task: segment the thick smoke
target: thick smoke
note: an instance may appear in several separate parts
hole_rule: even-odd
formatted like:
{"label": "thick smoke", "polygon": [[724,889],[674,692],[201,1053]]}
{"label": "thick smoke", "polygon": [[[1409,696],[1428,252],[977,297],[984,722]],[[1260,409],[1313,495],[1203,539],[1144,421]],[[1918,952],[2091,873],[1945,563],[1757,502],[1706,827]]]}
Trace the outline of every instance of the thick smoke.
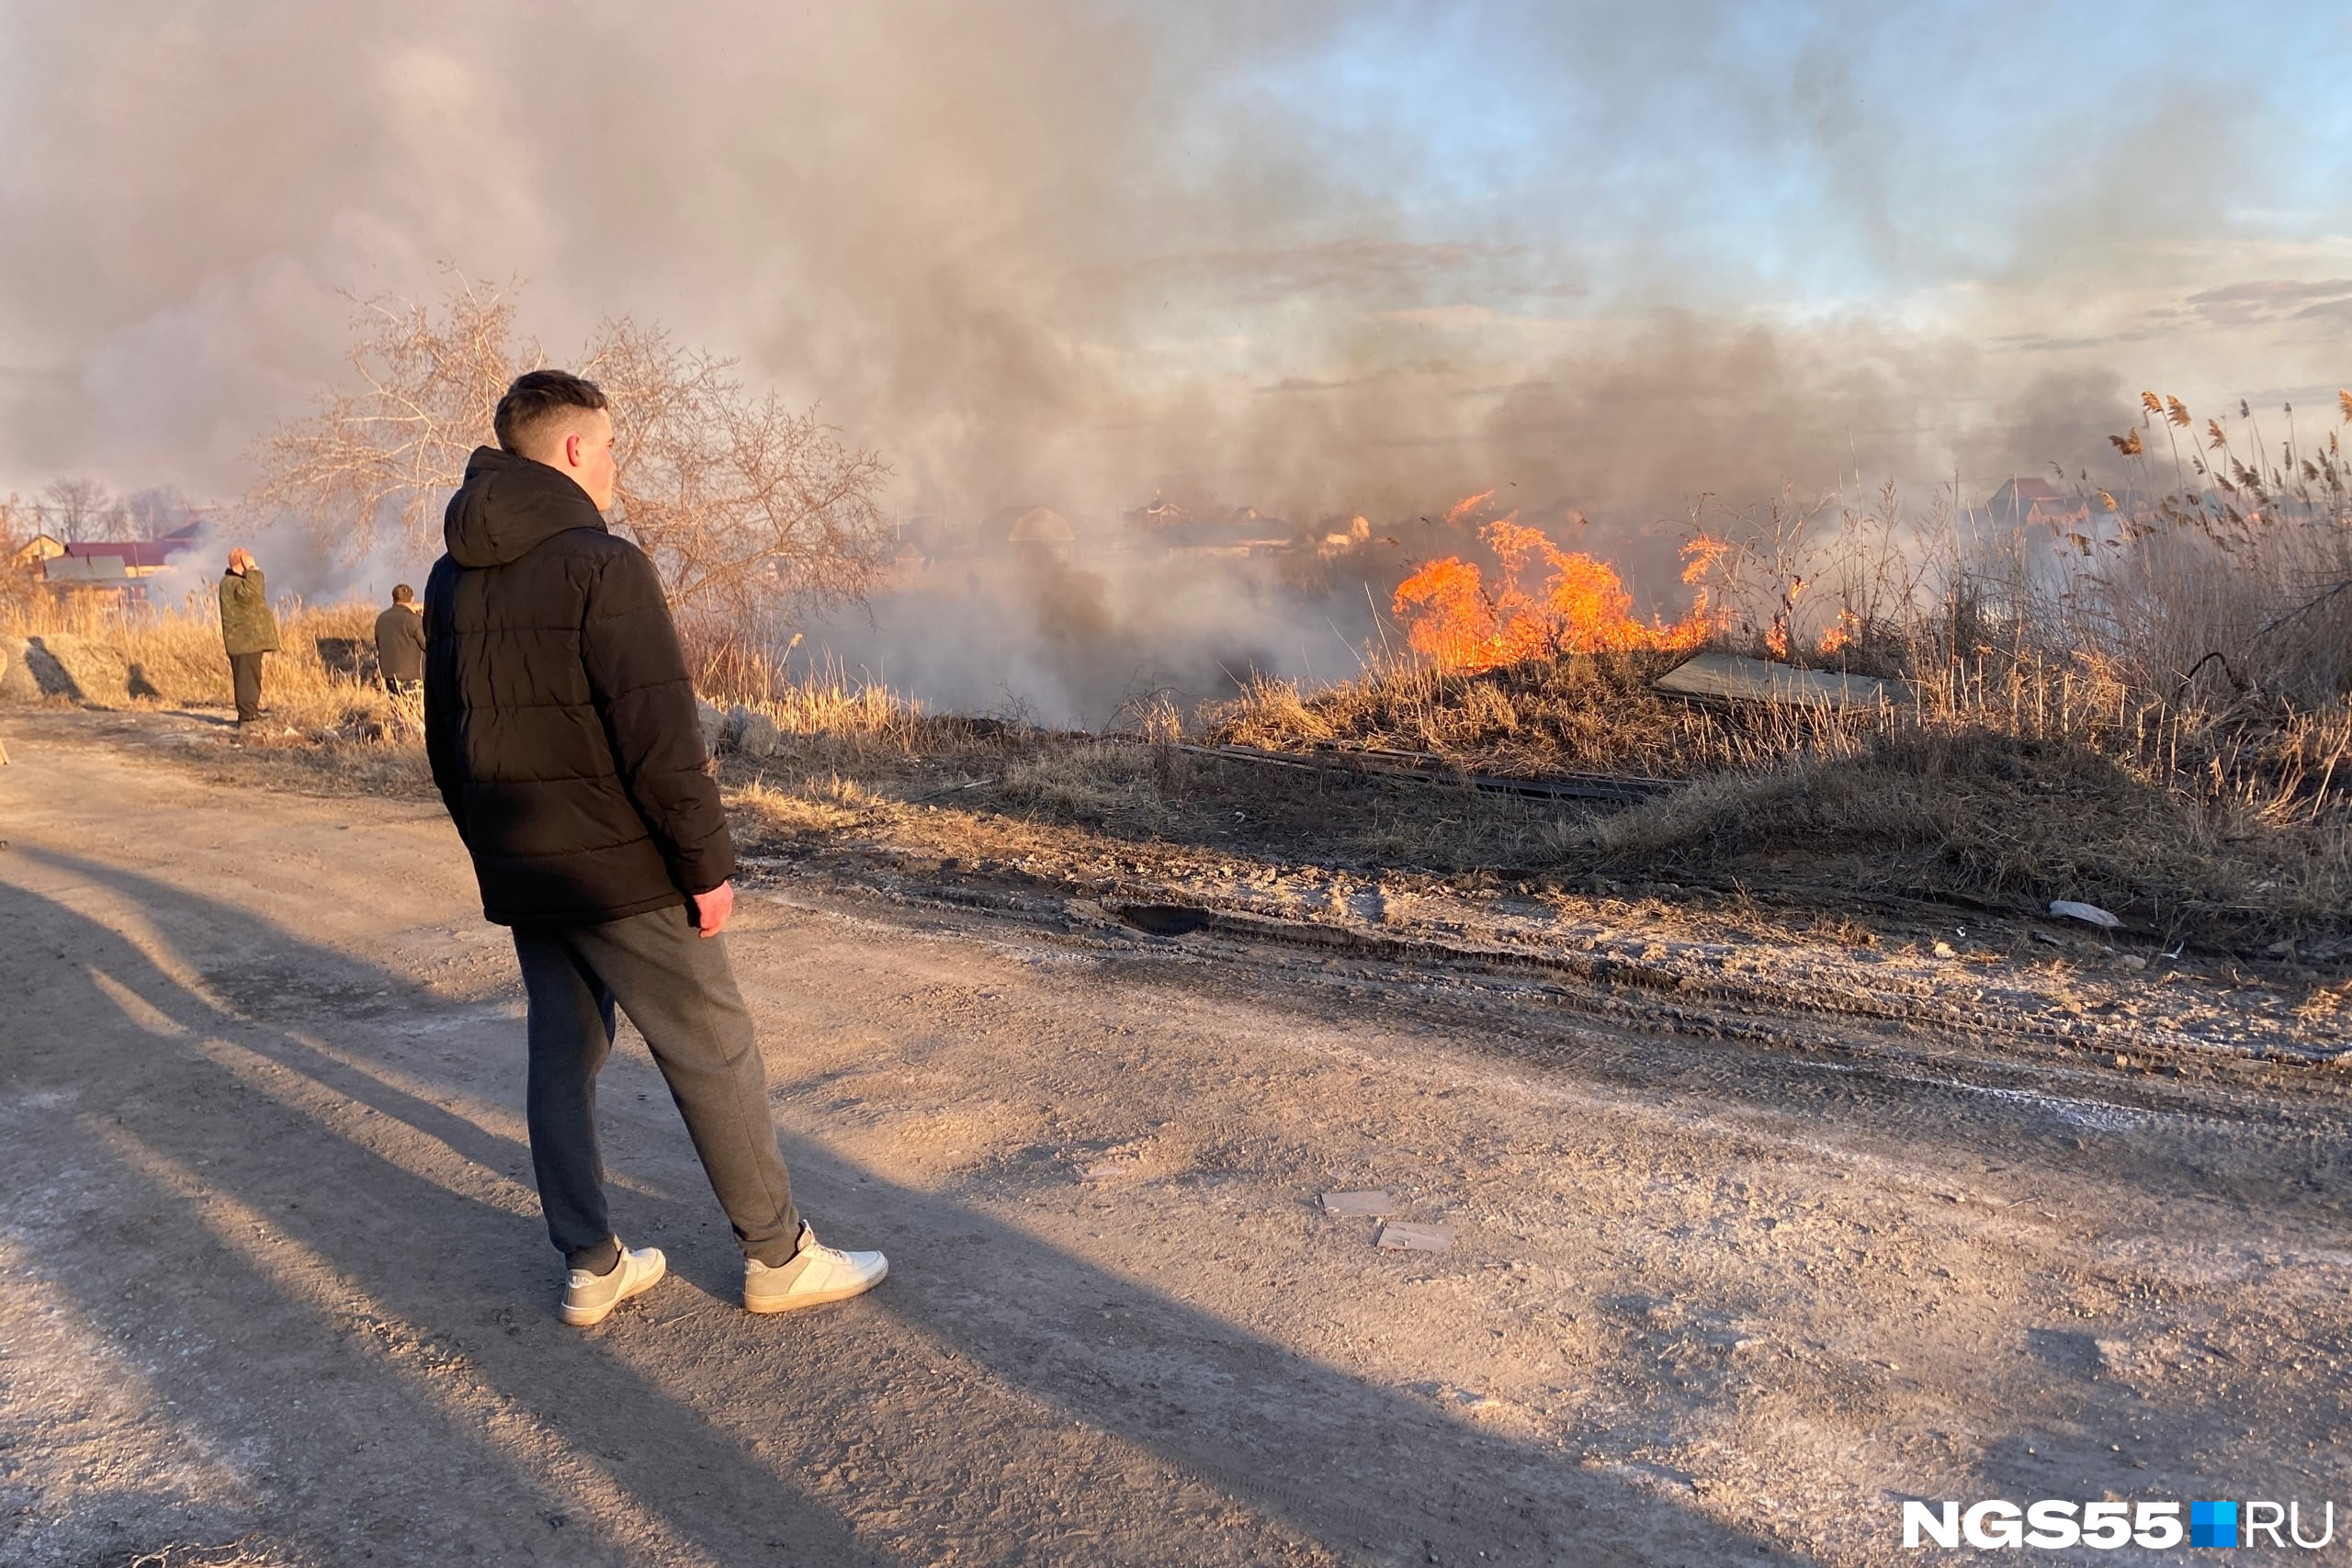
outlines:
{"label": "thick smoke", "polygon": [[[129,1],[109,6],[17,4],[0,13],[0,493],[87,471],[125,491],[168,480],[220,504],[245,488],[249,443],[340,372],[349,309],[340,291],[432,296],[443,265],[525,284],[526,325],[556,346],[613,313],[662,321],[893,457],[899,512],[970,528],[1003,509],[1045,504],[1100,531],[1159,492],[1262,511],[1308,529],[1360,511],[1384,526],[1494,487],[1544,522],[1577,512],[1661,594],[1640,530],[1704,492],[1733,499],[1889,477],[1979,498],[2009,474],[2088,461],[2144,383],[2200,400],[2326,397],[2351,323],[2352,256],[2300,177],[2344,151],[2312,144],[2277,62],[2338,58],[2341,37],[2266,38],[2257,54],[2152,14],[2132,33],[2023,0],[1932,16],[1846,0],[1797,9],[1679,0],[1638,7],[905,0],[816,9],[724,2],[662,17],[613,0],[549,7]],[[1236,654],[1321,670],[1333,605],[1100,565],[1091,611],[1015,593],[895,638],[891,606],[827,629],[837,649],[939,691],[1048,678],[1073,624],[1099,624],[1096,667],[1211,667]],[[313,590],[381,586],[424,564],[389,561]]]}

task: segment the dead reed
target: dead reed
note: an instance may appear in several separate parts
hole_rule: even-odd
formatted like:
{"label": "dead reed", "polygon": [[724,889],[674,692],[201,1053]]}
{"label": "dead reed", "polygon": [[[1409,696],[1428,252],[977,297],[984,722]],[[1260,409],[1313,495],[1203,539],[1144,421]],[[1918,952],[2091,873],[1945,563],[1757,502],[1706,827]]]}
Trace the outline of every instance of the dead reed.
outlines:
{"label": "dead reed", "polygon": [[[72,681],[81,700],[106,705],[153,705],[220,709],[232,705],[230,673],[209,594],[200,591],[177,606],[145,611],[95,595],[27,597],[0,606],[0,636],[39,639]],[[264,699],[272,722],[255,740],[261,742],[335,740],[406,747],[421,746],[421,712],[414,699],[401,699],[329,663],[322,644],[370,645],[376,607],[355,602],[315,606],[288,596],[277,603],[281,649],[266,664]]]}

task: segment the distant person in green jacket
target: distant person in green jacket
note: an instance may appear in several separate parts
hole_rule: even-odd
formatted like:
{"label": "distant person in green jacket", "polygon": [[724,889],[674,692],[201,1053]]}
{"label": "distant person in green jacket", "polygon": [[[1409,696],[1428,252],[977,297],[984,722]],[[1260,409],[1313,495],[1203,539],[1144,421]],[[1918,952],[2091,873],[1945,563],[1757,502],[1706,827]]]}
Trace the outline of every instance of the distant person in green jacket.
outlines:
{"label": "distant person in green jacket", "polygon": [[227,569],[218,587],[223,643],[232,670],[238,725],[254,722],[261,715],[263,655],[279,650],[278,630],[266,594],[265,577],[250,552],[241,547],[231,551]]}

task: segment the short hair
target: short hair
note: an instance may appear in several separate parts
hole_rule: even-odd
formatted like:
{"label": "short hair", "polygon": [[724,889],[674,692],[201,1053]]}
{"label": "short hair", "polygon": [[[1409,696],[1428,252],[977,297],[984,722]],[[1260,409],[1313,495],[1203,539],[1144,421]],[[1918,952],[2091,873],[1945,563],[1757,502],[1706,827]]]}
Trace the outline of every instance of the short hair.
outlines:
{"label": "short hair", "polygon": [[414,592],[411,584],[401,583],[395,586],[391,592],[391,600],[394,604],[402,604],[412,602],[414,596]]}
{"label": "short hair", "polygon": [[608,408],[608,400],[594,382],[561,370],[534,370],[518,377],[499,401],[494,415],[494,431],[501,448],[509,453],[522,455],[524,441],[539,426],[571,411],[593,412]]}

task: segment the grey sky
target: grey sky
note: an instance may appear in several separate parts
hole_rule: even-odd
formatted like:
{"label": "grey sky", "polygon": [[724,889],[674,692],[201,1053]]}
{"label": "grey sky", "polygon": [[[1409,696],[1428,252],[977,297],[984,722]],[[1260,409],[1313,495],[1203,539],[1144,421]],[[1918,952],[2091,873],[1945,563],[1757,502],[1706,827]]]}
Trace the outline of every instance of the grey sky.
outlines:
{"label": "grey sky", "polygon": [[337,292],[432,294],[441,264],[526,283],[525,321],[548,345],[572,344],[604,313],[660,320],[893,455],[909,511],[1045,500],[1075,511],[1130,504],[1169,481],[1287,510],[1414,508],[1500,482],[1589,505],[1670,504],[1693,490],[1826,483],[1850,468],[1917,479],[2095,460],[2084,447],[2147,385],[2200,401],[2318,398],[2352,375],[2352,226],[2346,209],[2347,17],[2339,7],[1648,4],[1645,6],[874,2],[851,7],[170,3],[0,6],[0,491],[73,471],[224,498],[243,488],[244,447],[338,368],[347,310]]}

